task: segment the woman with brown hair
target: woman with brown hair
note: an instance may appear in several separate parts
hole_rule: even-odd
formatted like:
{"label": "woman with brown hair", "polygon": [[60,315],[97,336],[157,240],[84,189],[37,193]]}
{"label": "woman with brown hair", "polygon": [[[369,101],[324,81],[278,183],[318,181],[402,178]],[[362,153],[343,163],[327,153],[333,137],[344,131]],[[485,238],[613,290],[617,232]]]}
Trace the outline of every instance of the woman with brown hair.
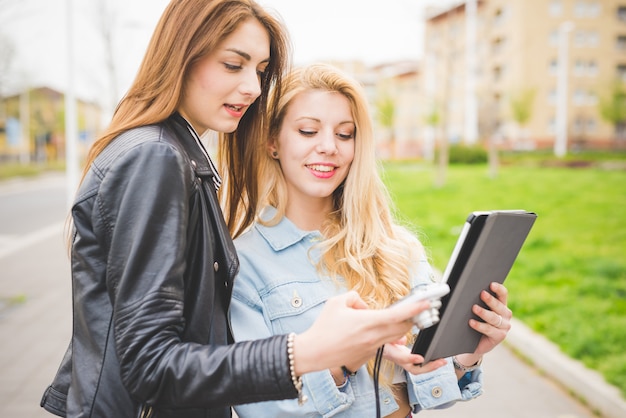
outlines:
{"label": "woman with brown hair", "polygon": [[[232,404],[291,398],[302,395],[302,374],[347,363],[365,363],[381,344],[398,339],[411,328],[410,318],[427,307],[427,303],[371,311],[355,292],[333,299],[314,325],[300,333],[234,344],[227,319],[232,287],[239,263],[231,238],[247,227],[255,214],[256,188],[254,176],[259,141],[266,126],[264,110],[270,85],[280,85],[280,77],[287,64],[287,37],[280,23],[252,0],[171,0],[159,22],[135,80],[117,108],[109,127],[92,147],[72,210],[71,258],[73,297],[73,330],[71,342],[54,381],[44,394],[40,405],[56,415],[71,417],[229,417]],[[219,132],[226,169],[221,177],[199,139],[208,130]],[[225,222],[216,194],[222,184],[227,217]]]}

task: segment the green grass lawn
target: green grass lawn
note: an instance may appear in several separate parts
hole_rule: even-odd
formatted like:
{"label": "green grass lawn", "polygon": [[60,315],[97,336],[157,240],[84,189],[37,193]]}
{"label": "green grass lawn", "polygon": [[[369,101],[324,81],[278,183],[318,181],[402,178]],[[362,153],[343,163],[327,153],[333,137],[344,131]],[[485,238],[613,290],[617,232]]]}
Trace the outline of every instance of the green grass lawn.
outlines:
{"label": "green grass lawn", "polygon": [[15,162],[0,162],[0,181],[1,181],[17,177],[35,177],[45,172],[52,171],[63,171],[66,165],[62,162],[50,162],[38,164],[39,163],[23,164]]}
{"label": "green grass lawn", "polygon": [[434,188],[434,168],[423,164],[394,163],[385,165],[384,176],[402,218],[413,226],[430,252],[434,266],[443,270],[465,219],[472,210],[524,209],[538,213],[538,218],[506,281],[510,294],[509,305],[517,318],[558,345],[567,354],[601,373],[626,396],[626,171],[607,171],[591,168],[580,169],[525,167],[502,167],[497,178],[489,179],[486,166],[452,166],[448,169],[446,186]]}

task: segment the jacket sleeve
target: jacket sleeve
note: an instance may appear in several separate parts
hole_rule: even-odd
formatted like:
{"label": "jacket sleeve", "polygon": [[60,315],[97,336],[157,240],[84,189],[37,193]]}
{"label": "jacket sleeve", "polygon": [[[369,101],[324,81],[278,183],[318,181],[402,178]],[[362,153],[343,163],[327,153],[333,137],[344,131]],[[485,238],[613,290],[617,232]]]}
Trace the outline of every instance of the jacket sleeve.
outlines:
{"label": "jacket sleeve", "polygon": [[[185,324],[183,313],[185,308],[184,291],[185,247],[189,224],[189,202],[195,180],[187,161],[172,145],[161,142],[148,142],[131,149],[114,163],[103,179],[96,204],[98,210],[93,222],[98,222],[103,246],[108,249],[106,283],[113,308],[113,330],[122,381],[133,397],[151,405],[206,408],[248,402],[295,397],[296,393],[290,378],[286,348],[286,335],[228,346],[214,346],[182,341],[181,337]],[[207,313],[207,321],[214,319]]]}
{"label": "jacket sleeve", "polygon": [[422,410],[447,408],[459,401],[466,401],[474,398],[482,394],[482,369],[478,369],[472,372],[466,383],[463,378],[460,382],[457,378],[451,359],[448,359],[448,363],[444,366],[431,372],[423,374],[415,375],[405,372],[407,376],[409,401],[413,411],[416,413]]}

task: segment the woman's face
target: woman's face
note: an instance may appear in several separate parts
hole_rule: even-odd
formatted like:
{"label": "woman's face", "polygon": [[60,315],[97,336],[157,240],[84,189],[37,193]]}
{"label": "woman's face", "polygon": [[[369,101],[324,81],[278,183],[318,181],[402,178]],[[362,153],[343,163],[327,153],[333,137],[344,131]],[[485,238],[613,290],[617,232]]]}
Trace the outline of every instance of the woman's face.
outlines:
{"label": "woman's face", "polygon": [[279,133],[277,143],[271,148],[277,152],[287,185],[289,205],[304,205],[309,208],[316,207],[332,208],[332,194],[338,188],[348,175],[355,151],[355,125],[349,100],[341,93],[318,90],[309,90],[296,95],[287,108]]}
{"label": "woman's face", "polygon": [[257,99],[261,92],[261,75],[265,71],[270,59],[270,41],[268,31],[255,19],[250,19],[245,21],[231,34],[218,44],[217,48],[193,65],[190,71],[181,105],[178,110],[200,135],[208,129],[220,132],[229,133],[235,131],[240,120],[251,104]]}

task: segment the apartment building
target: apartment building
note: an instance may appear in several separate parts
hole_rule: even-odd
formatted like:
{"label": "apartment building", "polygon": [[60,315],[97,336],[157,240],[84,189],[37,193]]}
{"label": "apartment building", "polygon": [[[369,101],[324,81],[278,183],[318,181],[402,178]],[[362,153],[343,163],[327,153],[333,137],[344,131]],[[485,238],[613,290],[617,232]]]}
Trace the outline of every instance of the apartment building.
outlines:
{"label": "apartment building", "polygon": [[[617,126],[603,118],[601,109],[615,89],[626,87],[626,1],[612,0],[476,0],[472,2],[463,1],[444,9],[427,10],[422,81],[427,107],[422,111],[438,113],[443,134],[452,142],[470,142],[498,137],[502,148],[531,149],[552,147],[560,133],[567,139],[568,148],[626,148],[623,123]],[[475,43],[467,29],[475,27]]]}
{"label": "apartment building", "polygon": [[[425,121],[421,119],[420,109],[424,107],[421,78],[420,63],[413,60],[401,60],[368,66],[359,61],[329,61],[329,63],[341,69],[355,78],[363,87],[368,100],[373,125],[378,157],[384,159],[403,159],[422,158],[433,159],[432,142],[425,142],[423,138]],[[425,148],[429,143],[431,148]]]}

